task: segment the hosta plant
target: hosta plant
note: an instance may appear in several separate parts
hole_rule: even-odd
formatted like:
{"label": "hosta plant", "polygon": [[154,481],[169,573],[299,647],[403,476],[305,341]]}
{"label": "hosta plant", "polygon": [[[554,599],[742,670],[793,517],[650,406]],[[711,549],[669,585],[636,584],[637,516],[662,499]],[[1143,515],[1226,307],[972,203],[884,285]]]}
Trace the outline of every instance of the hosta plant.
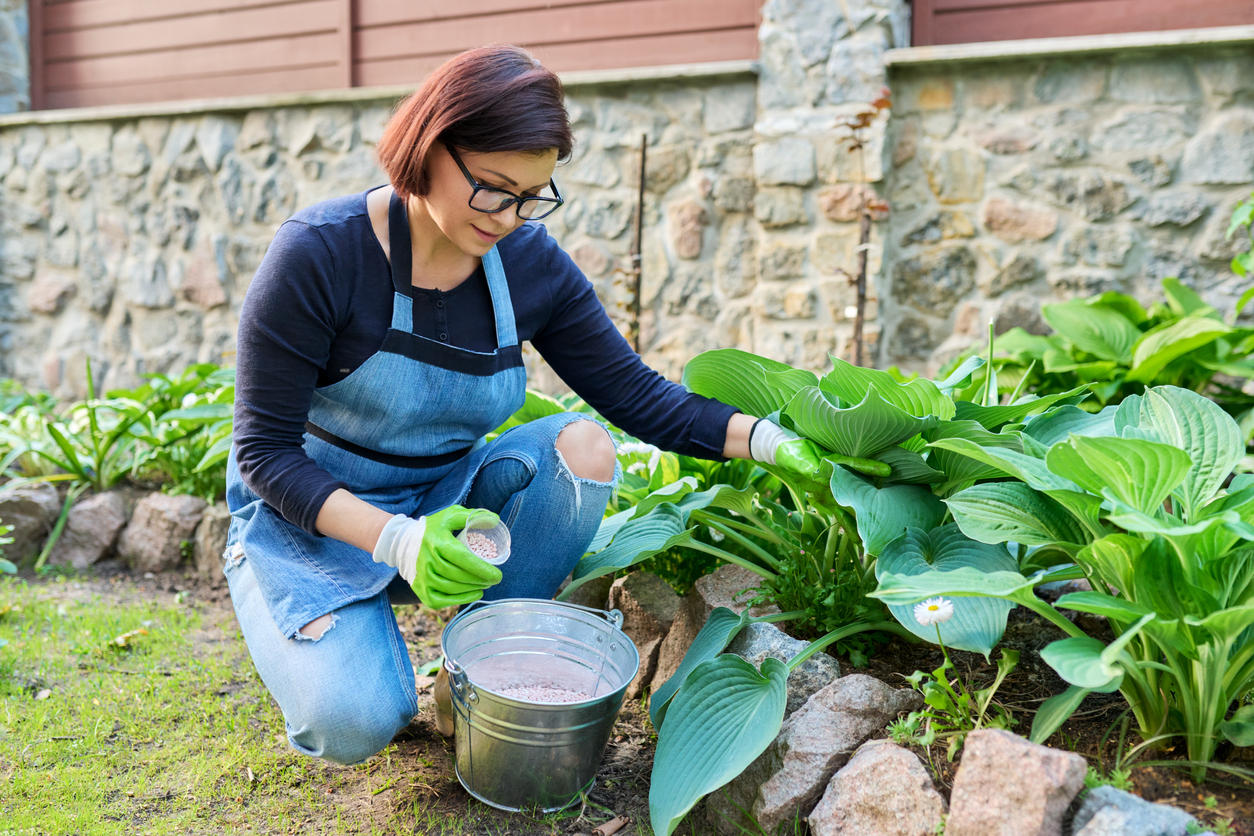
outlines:
{"label": "hosta plant", "polygon": [[[1131,706],[1145,740],[1183,739],[1200,777],[1221,739],[1248,740],[1254,733],[1254,716],[1244,711],[1229,719],[1228,714],[1254,681],[1254,476],[1231,476],[1245,449],[1237,423],[1209,399],[1179,387],[1161,386],[1093,414],[1067,408],[1029,420],[1019,434],[1023,445],[1017,450],[958,438],[934,440],[930,445],[998,469],[1008,479],[971,486],[944,499],[959,528],[969,539],[992,545],[1008,545],[1025,554],[1020,567],[1073,564],[1051,575],[1008,570],[986,573],[965,568],[929,573],[883,572],[876,598],[903,607],[933,595],[1000,600],[1030,607],[1070,635],[1042,650],[1042,656],[1072,687],[1041,706],[1031,736],[1042,741],[1066,719],[1088,692],[1120,690]],[[1086,577],[1093,590],[1065,595],[1053,607],[1034,596],[1034,587],[1047,578]],[[1059,611],[1069,610],[1105,616],[1116,638],[1108,645],[1082,632]]]}

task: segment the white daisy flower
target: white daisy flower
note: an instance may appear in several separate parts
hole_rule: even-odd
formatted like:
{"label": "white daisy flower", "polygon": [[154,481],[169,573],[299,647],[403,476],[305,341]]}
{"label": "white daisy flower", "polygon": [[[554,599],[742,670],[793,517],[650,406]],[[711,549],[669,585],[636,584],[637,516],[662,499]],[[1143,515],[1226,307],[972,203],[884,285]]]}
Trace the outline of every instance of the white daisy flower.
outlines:
{"label": "white daisy flower", "polygon": [[913,614],[916,620],[923,626],[930,626],[942,623],[949,620],[954,614],[952,602],[942,597],[928,599],[913,606]]}

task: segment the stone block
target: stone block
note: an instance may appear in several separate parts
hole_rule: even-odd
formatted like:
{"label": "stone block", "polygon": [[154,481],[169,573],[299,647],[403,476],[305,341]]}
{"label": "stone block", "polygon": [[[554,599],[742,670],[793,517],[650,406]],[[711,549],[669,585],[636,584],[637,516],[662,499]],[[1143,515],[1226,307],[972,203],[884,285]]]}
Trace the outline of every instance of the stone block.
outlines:
{"label": "stone block", "polygon": [[84,498],[72,506],[62,533],[49,556],[48,563],[56,565],[69,565],[76,569],[87,568],[110,554],[127,522],[126,504],[121,494],[115,490]]}
{"label": "stone block", "polygon": [[1148,60],[1124,60],[1116,62],[1111,69],[1108,92],[1109,98],[1119,101],[1154,104],[1182,104],[1199,100],[1201,93],[1197,79],[1189,62],[1182,58],[1174,58],[1160,54]]}
{"label": "stone block", "polygon": [[1076,62],[1067,57],[1049,65],[1037,79],[1033,88],[1036,99],[1044,104],[1086,104],[1101,98],[1107,87],[1107,67],[1095,62]]}
{"label": "stone block", "polygon": [[77,291],[77,283],[73,275],[53,270],[45,269],[38,272],[27,293],[26,302],[29,309],[34,312],[51,316],[61,313],[66,303]]}
{"label": "stone block", "polygon": [[976,230],[970,218],[965,212],[945,210],[933,215],[903,236],[901,242],[903,246],[937,243],[941,241],[974,237]]}
{"label": "stone block", "polygon": [[753,148],[754,172],[758,183],[762,185],[787,185],[806,186],[813,182],[816,174],[816,159],[814,146],[806,140],[797,138],[786,138],[771,142],[758,142]]}
{"label": "stone block", "polygon": [[173,496],[154,492],[138,502],[129,524],[123,531],[117,546],[119,555],[137,572],[159,572],[177,567],[181,561],[185,550],[191,543],[196,527],[203,517],[207,503],[200,498],[185,495]]}
{"label": "stone block", "polygon": [[[787,719],[775,740],[742,774],[707,798],[707,818],[724,836],[733,836],[755,823],[763,832],[774,833],[779,825],[810,814],[834,774],[849,761],[850,754],[899,715],[922,704],[919,695],[908,689],[895,690],[869,676],[854,674],[837,679],[814,694],[803,707]],[[746,819],[742,810],[750,813],[752,821]]]}
{"label": "stone block", "polygon": [[1078,213],[1090,221],[1105,221],[1117,215],[1133,203],[1137,197],[1126,180],[1096,171],[1084,172],[1057,172],[1045,184],[1045,189],[1059,205]]}
{"label": "stone block", "polygon": [[1129,170],[1139,179],[1147,185],[1156,188],[1169,184],[1174,176],[1175,164],[1165,159],[1160,155],[1154,154],[1147,157],[1133,160],[1128,163]]}
{"label": "stone block", "polygon": [[721,85],[710,90],[705,95],[703,106],[703,125],[707,133],[713,134],[751,128],[756,117],[757,97],[755,86],[750,84],[733,85]]}
{"label": "stone block", "polygon": [[1142,216],[1142,220],[1148,225],[1154,227],[1166,225],[1185,227],[1202,217],[1212,206],[1201,193],[1195,191],[1159,192],[1152,197]]}
{"label": "stone block", "polygon": [[1156,836],[1185,836],[1196,821],[1191,815],[1165,804],[1148,802],[1138,797],[1110,786],[1100,786],[1086,793],[1072,823],[1072,833],[1076,836],[1140,836],[1147,833]]}
{"label": "stone block", "polygon": [[820,210],[827,219],[836,222],[858,222],[864,200],[873,221],[884,220],[888,214],[887,204],[879,198],[873,187],[869,185],[860,185],[844,183],[825,187],[819,191],[817,197]]}
{"label": "stone block", "polygon": [[808,820],[813,836],[934,836],[947,810],[947,805],[935,788],[926,769],[914,754],[886,740],[874,740],[863,744],[845,766],[836,773]]}
{"label": "stone block", "polygon": [[629,685],[626,694],[626,699],[637,699],[652,682],[661,645],[672,625],[681,605],[681,599],[661,577],[645,572],[635,572],[613,581],[609,593],[609,607],[620,610],[624,617],[622,629],[634,642],[640,655],[640,667],[636,676]]}
{"label": "stone block", "polygon": [[758,275],[765,280],[784,280],[800,278],[803,274],[806,256],[806,249],[804,245],[796,242],[779,240],[770,240],[759,250],[758,265]]}
{"label": "stone block", "polygon": [[972,251],[964,246],[934,248],[917,256],[899,261],[894,265],[892,290],[893,298],[900,303],[910,305],[922,313],[946,318],[958,302],[974,289],[976,262]]}
{"label": "stone block", "polygon": [[1044,320],[1041,314],[1039,297],[1028,295],[1019,295],[1004,299],[998,307],[994,322],[994,333],[999,336],[1014,328],[1020,328],[1028,333],[1043,336],[1050,334],[1052,330]]}
{"label": "stone block", "polygon": [[1002,155],[1009,155],[1026,153],[1036,147],[1040,140],[1040,132],[1026,125],[1006,125],[991,130],[980,135],[977,140],[981,147],[995,154]]}
{"label": "stone block", "polygon": [[992,299],[1014,288],[1032,283],[1044,277],[1044,272],[1038,259],[1031,255],[1024,253],[1018,253],[1010,261],[996,272],[987,283],[981,283],[981,290]]}
{"label": "stone block", "polygon": [[1181,164],[1181,176],[1185,182],[1197,184],[1232,185],[1254,182],[1254,112],[1238,111],[1217,118],[1209,127],[1190,140],[1186,147]]}
{"label": "stone block", "polygon": [[81,152],[77,145],[70,139],[53,146],[48,147],[41,160],[44,169],[51,173],[58,174],[66,173],[77,167],[81,161]]}
{"label": "stone block", "polygon": [[856,272],[856,249],[860,238],[856,231],[842,233],[822,233],[816,237],[813,245],[811,260],[815,268],[821,273],[829,275],[852,274]]}
{"label": "stone block", "polygon": [[[760,584],[759,576],[743,568],[728,565],[698,579],[677,614],[670,630],[659,651],[658,662],[653,681],[655,687],[663,683],[673,675],[694,639],[714,609],[721,606],[739,613],[744,611],[755,594],[751,590]],[[751,614],[759,616],[780,612],[776,606],[756,607]]]}
{"label": "stone block", "polygon": [[760,224],[769,228],[778,228],[807,222],[809,218],[804,201],[804,193],[801,188],[783,186],[785,187],[766,187],[758,190],[754,202],[755,217]]}
{"label": "stone block", "polygon": [[217,172],[225,155],[234,149],[237,138],[240,132],[240,123],[233,119],[227,119],[212,114],[203,116],[195,132],[195,142],[209,172]]}
{"label": "stone block", "polygon": [[[727,646],[726,652],[739,656],[760,670],[763,661],[769,657],[785,662],[805,649],[808,643],[790,637],[773,624],[767,623],[747,624]],[[790,716],[804,705],[811,696],[840,676],[840,668],[836,659],[824,653],[817,653],[789,674],[787,682],[787,702],[784,717]]]}
{"label": "stone block", "polygon": [[672,245],[677,256],[683,259],[697,259],[701,252],[704,230],[707,220],[705,210],[699,203],[689,200],[668,206],[668,213]]}
{"label": "stone block", "polygon": [[1105,267],[1119,267],[1125,264],[1129,254],[1137,242],[1137,237],[1131,229],[1120,226],[1083,225],[1075,228],[1068,234],[1063,243],[1062,254],[1063,263],[1069,266],[1081,262],[1090,266]]}
{"label": "stone block", "polygon": [[1157,152],[1186,141],[1194,133],[1195,127],[1191,119],[1177,111],[1160,109],[1125,112],[1099,123],[1094,129],[1091,142],[1095,148],[1109,152]]}
{"label": "stone block", "polygon": [[741,298],[751,292],[757,281],[758,269],[756,262],[757,241],[755,232],[744,217],[729,217],[723,223],[714,262],[714,278],[716,288],[728,298]]}
{"label": "stone block", "polygon": [[[883,29],[871,29],[878,37],[857,36],[837,41],[833,46],[825,67],[826,83],[826,101],[831,104],[860,103],[870,103],[879,98],[888,85],[883,55],[886,47]],[[809,25],[801,31],[810,31]]]}
{"label": "stone block", "polygon": [[[567,600],[567,602],[581,606],[604,610],[608,610],[610,589],[614,580],[612,576],[606,575],[588,581],[575,590]],[[567,584],[565,581],[559,589],[564,589]]]}
{"label": "stone block", "polygon": [[1038,745],[1004,730],[981,729],[968,735],[950,798],[950,814],[946,827],[946,836],[1062,836],[1063,815],[1082,787],[1087,767],[1084,757]]}
{"label": "stone block", "polygon": [[791,285],[764,285],[759,287],[757,295],[757,313],[761,316],[773,319],[785,320],[813,318],[817,305],[817,297],[814,289],[809,283],[799,282]]}
{"label": "stone block", "polygon": [[1052,138],[1049,143],[1049,150],[1052,156],[1060,162],[1065,163],[1076,162],[1088,156],[1088,145],[1083,137],[1075,135],[1063,135]]}
{"label": "stone block", "polygon": [[723,211],[732,212],[746,212],[754,209],[754,200],[756,192],[756,184],[752,178],[732,176],[722,176],[715,182],[713,193],[715,206]]}
{"label": "stone block", "polygon": [[1057,228],[1059,218],[1055,210],[1036,204],[1012,200],[995,195],[985,203],[981,212],[981,224],[985,230],[1003,240],[1012,243],[1043,240],[1051,236]]}
{"label": "stone block", "polygon": [[212,580],[222,579],[223,557],[226,547],[231,517],[230,512],[225,503],[220,502],[205,508],[203,517],[194,532],[192,552],[193,562],[198,573],[204,578]]}
{"label": "stone block", "polygon": [[962,146],[941,148],[929,154],[924,164],[931,190],[942,204],[966,203],[977,201],[983,196],[985,165],[982,155],[973,149]]}
{"label": "stone block", "polygon": [[13,527],[8,536],[14,541],[2,547],[2,554],[15,563],[37,554],[43,547],[47,537],[61,510],[62,502],[55,487],[50,483],[43,482],[23,485],[0,492],[0,524]]}

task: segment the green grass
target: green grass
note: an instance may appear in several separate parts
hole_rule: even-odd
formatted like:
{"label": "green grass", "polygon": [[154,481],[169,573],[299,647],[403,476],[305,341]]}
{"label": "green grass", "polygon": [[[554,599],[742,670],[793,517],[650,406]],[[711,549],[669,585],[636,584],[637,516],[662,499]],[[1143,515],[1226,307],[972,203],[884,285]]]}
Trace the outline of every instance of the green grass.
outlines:
{"label": "green grass", "polygon": [[[0,581],[0,637],[9,643],[0,650],[0,817],[7,832],[72,833],[211,833],[284,832],[314,817],[334,829],[337,804],[329,798],[345,784],[372,780],[379,764],[351,768],[334,767],[297,755],[282,738],[282,718],[255,674],[233,621],[223,623],[228,641],[193,641],[202,619],[196,610],[167,593],[157,601],[109,602],[66,579],[36,586],[8,578]],[[127,647],[118,647],[116,637],[136,630]]]}

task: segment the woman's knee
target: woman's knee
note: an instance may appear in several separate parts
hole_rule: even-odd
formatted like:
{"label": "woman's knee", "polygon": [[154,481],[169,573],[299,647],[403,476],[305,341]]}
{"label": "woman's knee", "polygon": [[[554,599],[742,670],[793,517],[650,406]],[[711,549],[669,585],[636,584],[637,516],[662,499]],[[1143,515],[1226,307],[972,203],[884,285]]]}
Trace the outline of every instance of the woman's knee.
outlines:
{"label": "woman's knee", "polygon": [[609,482],[614,478],[616,465],[616,450],[613,440],[602,426],[592,420],[576,420],[566,425],[559,433],[556,442],[556,447],[566,465],[575,477],[600,482]]}
{"label": "woman's knee", "polygon": [[327,700],[314,695],[306,711],[285,718],[289,740],[295,748],[305,754],[345,765],[358,763],[383,750],[398,732],[406,726],[415,714],[414,700],[399,695],[361,693],[355,688],[355,697]]}

